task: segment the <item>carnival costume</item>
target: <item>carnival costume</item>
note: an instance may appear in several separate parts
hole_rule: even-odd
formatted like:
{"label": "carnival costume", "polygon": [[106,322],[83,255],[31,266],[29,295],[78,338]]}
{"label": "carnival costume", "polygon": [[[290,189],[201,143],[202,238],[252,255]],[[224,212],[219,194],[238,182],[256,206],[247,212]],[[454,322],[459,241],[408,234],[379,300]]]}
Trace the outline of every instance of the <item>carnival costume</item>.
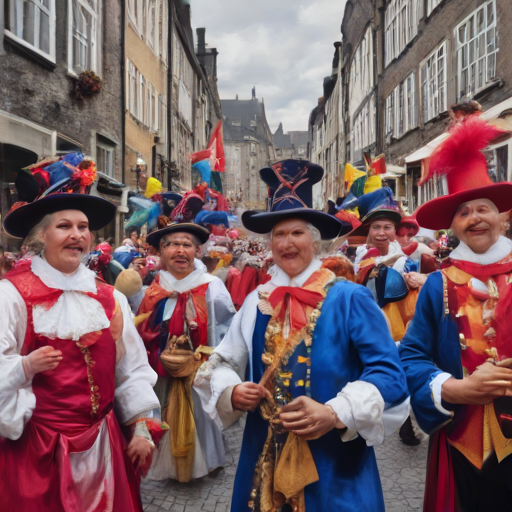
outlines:
{"label": "carnival costume", "polygon": [[[0,308],[2,312],[0,327],[0,463],[3,472],[0,480],[0,508],[1,512],[142,511],[139,490],[139,476],[126,453],[127,443],[119,425],[135,425],[135,435],[141,435],[151,441],[149,429],[159,430],[158,400],[152,389],[157,377],[149,365],[143,344],[133,324],[129,307],[125,297],[99,279],[81,263],[75,274],[67,275],[55,269],[43,257],[35,256],[30,260],[23,260],[0,283]],[[10,234],[23,237],[45,214],[67,209],[78,209],[88,216],[91,229],[100,229],[115,216],[115,206],[102,199],[73,194],[60,194],[43,198],[10,212],[4,220],[4,227]],[[55,369],[27,376],[22,359],[36,349],[50,345],[62,352],[63,359]],[[133,433],[129,426],[125,433],[129,438]]]}
{"label": "carnival costume", "polygon": [[[462,241],[441,270],[430,275],[420,293],[415,315],[399,350],[408,381],[413,409],[421,428],[431,435],[424,507],[425,512],[480,510],[509,511],[512,497],[512,448],[506,427],[511,418],[512,408],[509,397],[503,397],[485,405],[452,405],[441,401],[442,386],[448,378],[462,379],[472,374],[485,361],[500,361],[512,357],[512,339],[510,332],[512,265],[512,242],[501,236],[485,254],[476,254]],[[432,200],[417,211],[416,218],[421,226],[437,230],[449,227],[458,206],[474,199],[485,198],[491,200],[501,213],[511,208],[511,183],[493,184],[488,175],[485,156],[480,152],[500,131],[476,117],[466,120],[455,128],[431,161],[430,172],[447,173],[449,195]]]}
{"label": "carnival costume", "polygon": [[[146,291],[135,320],[149,355],[150,364],[159,375],[155,390],[159,397],[164,419],[169,425],[170,431],[164,435],[154,453],[152,466],[148,475],[151,479],[161,480],[172,478],[184,482],[207,475],[211,471],[226,464],[225,451],[221,431],[203,411],[196,393],[192,388],[193,379],[198,368],[224,336],[228,329],[235,310],[228,292],[220,279],[207,273],[204,265],[196,258],[194,271],[180,281],[164,269],[160,271],[151,285]],[[208,230],[193,224],[175,224],[148,235],[148,242],[157,248],[162,236],[175,232],[192,232],[203,244],[208,238]]]}
{"label": "carnival costume", "polygon": [[[234,387],[244,381],[260,382],[269,392],[269,397],[263,400],[257,410],[248,414],[234,488],[231,511],[236,512],[252,511],[263,512],[293,510],[298,512],[331,510],[384,511],[384,504],[378,471],[372,446],[381,443],[386,431],[398,428],[408,415],[408,403],[405,382],[396,351],[379,310],[368,291],[335,275],[315,258],[301,274],[292,279],[278,266],[270,268],[271,280],[250,294],[235,317],[226,337],[197,375],[195,385],[205,410],[218,424],[227,427],[241,415],[232,409],[231,398]],[[304,219],[319,229],[323,238],[340,235],[351,227],[326,214],[297,206],[296,185],[307,173],[308,162],[284,161],[274,169],[289,186],[285,198],[276,205],[288,204],[291,208],[281,210],[272,218],[272,212],[244,214],[242,220],[248,229],[258,232],[269,231],[284,218]],[[299,396],[307,396],[320,403],[329,404],[347,428],[343,431],[332,430],[318,439],[307,441],[280,427],[279,414],[283,406]],[[266,224],[258,223],[263,216]],[[386,412],[391,414],[385,422]]]}

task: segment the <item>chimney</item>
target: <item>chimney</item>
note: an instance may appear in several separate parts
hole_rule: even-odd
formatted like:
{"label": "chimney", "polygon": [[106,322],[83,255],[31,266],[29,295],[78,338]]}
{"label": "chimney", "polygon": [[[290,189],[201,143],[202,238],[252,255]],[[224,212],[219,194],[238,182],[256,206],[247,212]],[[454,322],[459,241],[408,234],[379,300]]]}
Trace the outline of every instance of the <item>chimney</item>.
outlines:
{"label": "chimney", "polygon": [[206,49],[205,40],[205,28],[198,28],[196,29],[197,41],[197,53],[201,55],[205,53]]}
{"label": "chimney", "polygon": [[256,99],[256,87],[254,86],[252,90],[252,98],[253,100]]}

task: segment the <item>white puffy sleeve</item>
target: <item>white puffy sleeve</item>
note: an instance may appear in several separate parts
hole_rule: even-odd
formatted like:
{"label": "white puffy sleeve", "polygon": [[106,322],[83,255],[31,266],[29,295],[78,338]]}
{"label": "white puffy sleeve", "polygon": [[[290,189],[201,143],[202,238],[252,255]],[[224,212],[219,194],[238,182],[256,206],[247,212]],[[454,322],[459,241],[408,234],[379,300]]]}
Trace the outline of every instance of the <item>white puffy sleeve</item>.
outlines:
{"label": "white puffy sleeve", "polygon": [[27,313],[24,301],[12,283],[3,279],[0,283],[0,309],[1,313],[0,330],[0,436],[14,440],[18,439],[21,435],[25,425],[30,419],[36,403],[36,399],[31,387],[31,379],[27,380],[23,369],[21,351],[24,342],[27,320]]}
{"label": "white puffy sleeve", "polygon": [[208,305],[209,321],[209,338],[208,342],[210,346],[218,346],[225,336],[229,328],[236,311],[229,293],[224,284],[219,278],[215,278],[209,285],[206,294],[206,301]]}
{"label": "white puffy sleeve", "polygon": [[121,423],[130,423],[142,415],[151,417],[153,410],[161,408],[153,388],[157,379],[157,375],[148,363],[147,353],[144,344],[137,331],[133,322],[132,315],[127,298],[115,289],[114,296],[120,307],[123,315],[122,356],[116,365],[115,378],[115,400],[116,412]]}
{"label": "white puffy sleeve", "polygon": [[226,428],[240,417],[241,413],[232,409],[231,404],[232,389],[243,381],[249,360],[248,343],[252,343],[252,334],[256,320],[257,292],[253,292],[247,298],[239,312],[233,318],[228,333],[207,362],[202,365],[196,375],[194,387],[200,398],[204,410],[216,423],[221,428]]}

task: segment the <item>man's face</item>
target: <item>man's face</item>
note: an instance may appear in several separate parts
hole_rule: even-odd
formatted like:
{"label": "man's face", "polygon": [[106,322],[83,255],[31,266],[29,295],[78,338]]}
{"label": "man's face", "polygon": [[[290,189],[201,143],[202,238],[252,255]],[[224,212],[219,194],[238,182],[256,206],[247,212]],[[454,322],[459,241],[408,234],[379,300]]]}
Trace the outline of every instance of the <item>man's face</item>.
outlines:
{"label": "man's face", "polygon": [[496,243],[500,235],[501,221],[500,215],[494,203],[487,199],[478,199],[461,204],[457,210],[452,221],[451,228],[455,236],[461,241],[465,242],[472,251],[478,254],[482,254],[488,251],[491,246]]}
{"label": "man's face", "polygon": [[387,255],[389,247],[389,243],[396,239],[396,229],[394,223],[385,219],[377,220],[371,223],[369,233],[369,240],[370,244],[378,249],[382,255]]}
{"label": "man's face", "polygon": [[201,256],[201,246],[196,247],[193,235],[182,232],[180,233],[174,233],[163,237],[160,243],[160,250],[161,266],[175,277],[179,279],[182,279],[191,273],[194,269],[194,259]]}
{"label": "man's face", "polygon": [[288,219],[281,222],[273,229],[271,245],[274,262],[279,267],[291,278],[295,277],[302,273],[309,266],[315,255],[315,244],[313,240],[312,234],[305,221],[297,219]]}
{"label": "man's face", "polygon": [[411,239],[416,235],[416,229],[411,226],[404,225],[400,227],[397,231],[397,239],[402,247],[407,247],[411,243]]}

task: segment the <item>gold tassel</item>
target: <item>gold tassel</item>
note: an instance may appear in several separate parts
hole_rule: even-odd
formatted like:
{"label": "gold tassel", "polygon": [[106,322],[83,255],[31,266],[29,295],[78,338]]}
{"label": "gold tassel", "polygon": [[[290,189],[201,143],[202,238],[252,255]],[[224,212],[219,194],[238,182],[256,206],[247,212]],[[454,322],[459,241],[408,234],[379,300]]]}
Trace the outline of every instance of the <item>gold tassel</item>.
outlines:
{"label": "gold tassel", "polygon": [[166,421],[170,428],[171,452],[175,460],[177,475],[178,482],[187,482],[191,479],[195,450],[195,435],[196,431],[193,410],[193,405],[191,391],[193,376],[190,378],[184,378],[173,379],[166,412]]}

